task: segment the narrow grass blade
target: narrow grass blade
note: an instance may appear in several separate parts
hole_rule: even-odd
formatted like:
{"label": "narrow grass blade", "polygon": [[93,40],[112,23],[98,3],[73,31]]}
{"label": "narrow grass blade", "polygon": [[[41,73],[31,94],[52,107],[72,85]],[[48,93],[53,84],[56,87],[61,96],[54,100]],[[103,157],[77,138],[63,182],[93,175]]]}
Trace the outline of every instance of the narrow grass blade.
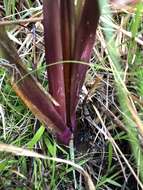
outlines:
{"label": "narrow grass blade", "polygon": [[36,143],[40,140],[45,130],[46,129],[42,126],[41,126],[31,140],[27,143],[27,147],[31,149],[33,148]]}

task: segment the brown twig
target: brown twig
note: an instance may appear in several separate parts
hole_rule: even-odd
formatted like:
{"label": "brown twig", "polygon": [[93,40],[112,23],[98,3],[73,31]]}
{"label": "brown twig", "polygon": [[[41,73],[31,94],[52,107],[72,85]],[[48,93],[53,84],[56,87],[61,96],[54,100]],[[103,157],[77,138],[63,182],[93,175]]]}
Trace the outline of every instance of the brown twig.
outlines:
{"label": "brown twig", "polygon": [[41,17],[36,18],[38,17],[35,18],[21,19],[9,21],[3,21],[5,20],[1,21],[0,22],[0,26],[13,25],[21,24],[26,23],[37,22],[41,22],[43,19],[42,15]]}

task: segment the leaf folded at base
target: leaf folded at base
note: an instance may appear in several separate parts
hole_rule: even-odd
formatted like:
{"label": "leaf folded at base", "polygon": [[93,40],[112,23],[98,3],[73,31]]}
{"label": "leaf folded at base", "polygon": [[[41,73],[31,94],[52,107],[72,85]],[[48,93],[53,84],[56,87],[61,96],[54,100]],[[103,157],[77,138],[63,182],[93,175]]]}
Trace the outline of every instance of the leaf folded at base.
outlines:
{"label": "leaf folded at base", "polygon": [[9,67],[8,71],[10,72],[12,86],[15,91],[17,94],[40,121],[44,122],[46,125],[60,134],[64,134],[64,132],[67,136],[65,137],[68,139],[64,139],[62,140],[68,142],[70,137],[70,132],[65,123],[62,119],[58,112],[56,111],[55,107],[57,107],[58,103],[50,96],[36,80],[26,69],[22,63],[22,62],[12,42],[8,37],[4,29],[0,27],[0,48],[5,57],[9,62],[9,64],[13,67]]}

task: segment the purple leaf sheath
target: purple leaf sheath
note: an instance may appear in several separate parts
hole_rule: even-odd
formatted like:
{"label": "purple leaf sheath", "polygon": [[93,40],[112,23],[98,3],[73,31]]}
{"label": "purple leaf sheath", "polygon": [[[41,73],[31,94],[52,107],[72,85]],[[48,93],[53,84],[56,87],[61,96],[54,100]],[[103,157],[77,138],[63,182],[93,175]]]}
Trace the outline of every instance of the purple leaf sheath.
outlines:
{"label": "purple leaf sheath", "polygon": [[45,53],[47,65],[47,69],[49,86],[49,91],[50,93],[60,105],[56,107],[56,109],[63,119],[65,123],[66,121],[66,114],[65,95],[64,79],[63,70],[63,64],[58,64],[50,66],[50,64],[63,60],[62,44],[61,39],[61,30],[60,11],[60,1],[58,0],[43,0],[43,4],[44,24],[44,28],[45,48]]}
{"label": "purple leaf sheath", "polygon": [[[76,30],[76,34],[74,54],[74,60],[81,61],[88,63],[90,59],[92,51],[93,46],[95,42],[95,36],[98,22],[100,13],[99,14],[99,9],[98,0],[86,0],[83,9],[79,23]],[[78,64],[72,64],[71,88],[71,100],[70,105],[71,105],[70,109],[71,119],[73,127],[74,129],[76,107],[78,102],[80,90],[81,90],[85,77],[86,72],[89,66],[85,65],[76,63]]]}
{"label": "purple leaf sheath", "polygon": [[[99,12],[98,0],[86,0],[82,3],[77,3],[80,7],[76,8],[73,0],[44,0],[43,6],[44,14],[44,30],[46,59],[47,65],[49,65],[54,62],[63,60],[70,61],[64,64],[51,66],[47,68],[48,73],[49,87],[49,91],[56,100],[60,105],[60,106],[56,108],[58,112],[62,117],[68,127],[73,131],[76,126],[76,108],[78,103],[79,95],[81,89],[83,84],[86,72],[89,67],[84,64],[79,64],[78,61],[89,62],[91,56],[92,50],[95,40],[95,36],[100,13]],[[65,138],[62,134],[58,134],[59,139]],[[71,60],[77,61],[78,62],[73,64]]]}
{"label": "purple leaf sheath", "polygon": [[[49,95],[36,80],[27,70],[23,64],[13,44],[9,39],[4,29],[5,28],[0,28],[0,47],[5,57],[9,62],[10,65],[9,70],[12,86],[17,94],[40,121],[45,123],[47,126],[52,128],[56,133],[58,140],[64,144],[68,144],[71,136],[72,132],[76,126],[76,109],[78,102],[79,94],[83,84],[86,72],[89,67],[84,64],[79,64],[78,61],[89,62],[92,53],[92,49],[95,41],[95,36],[100,13],[99,12],[98,0],[83,0],[83,3],[78,3],[78,7],[75,6],[75,0],[43,0],[43,12],[44,18],[43,22],[44,26],[45,53],[49,86]],[[78,62],[73,64],[72,60],[77,61]],[[60,61],[64,63],[56,63]],[[67,60],[67,64],[63,62]]]}

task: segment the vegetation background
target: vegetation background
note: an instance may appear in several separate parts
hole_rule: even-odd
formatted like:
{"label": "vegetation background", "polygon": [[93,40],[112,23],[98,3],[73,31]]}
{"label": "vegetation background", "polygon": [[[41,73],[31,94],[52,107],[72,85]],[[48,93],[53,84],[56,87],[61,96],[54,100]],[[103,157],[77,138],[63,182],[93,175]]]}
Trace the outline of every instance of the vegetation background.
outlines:
{"label": "vegetation background", "polygon": [[[52,135],[45,133],[45,128],[31,113],[23,104],[15,94],[10,85],[6,70],[0,67],[0,142],[34,150],[39,153],[53,157],[59,157],[65,160],[70,160],[83,167],[90,175],[97,189],[116,189],[129,190],[143,189],[143,155],[142,151],[143,141],[142,137],[143,101],[143,35],[142,37],[143,26],[142,22],[143,6],[141,2],[134,6],[115,7],[102,1],[102,13],[96,37],[95,48],[94,46],[91,62],[81,94],[77,114],[79,126],[75,136],[75,142],[68,147],[63,147],[57,144]],[[13,155],[5,152],[1,152],[0,157],[0,189],[18,189],[16,190],[33,189],[39,190],[48,189],[85,189],[85,182],[83,177],[73,166],[59,162],[30,157]],[[35,75],[45,88],[47,88],[46,75],[44,63],[45,63],[43,40],[43,27],[40,20],[42,13],[42,1],[38,0],[33,1],[29,0],[20,1],[12,0],[4,0],[0,2],[0,16],[4,21],[15,21],[19,19],[23,20],[29,18],[31,19],[38,18],[37,22],[21,22],[15,25],[10,24],[6,26],[9,32],[9,36],[15,43],[19,54],[27,68]]]}

